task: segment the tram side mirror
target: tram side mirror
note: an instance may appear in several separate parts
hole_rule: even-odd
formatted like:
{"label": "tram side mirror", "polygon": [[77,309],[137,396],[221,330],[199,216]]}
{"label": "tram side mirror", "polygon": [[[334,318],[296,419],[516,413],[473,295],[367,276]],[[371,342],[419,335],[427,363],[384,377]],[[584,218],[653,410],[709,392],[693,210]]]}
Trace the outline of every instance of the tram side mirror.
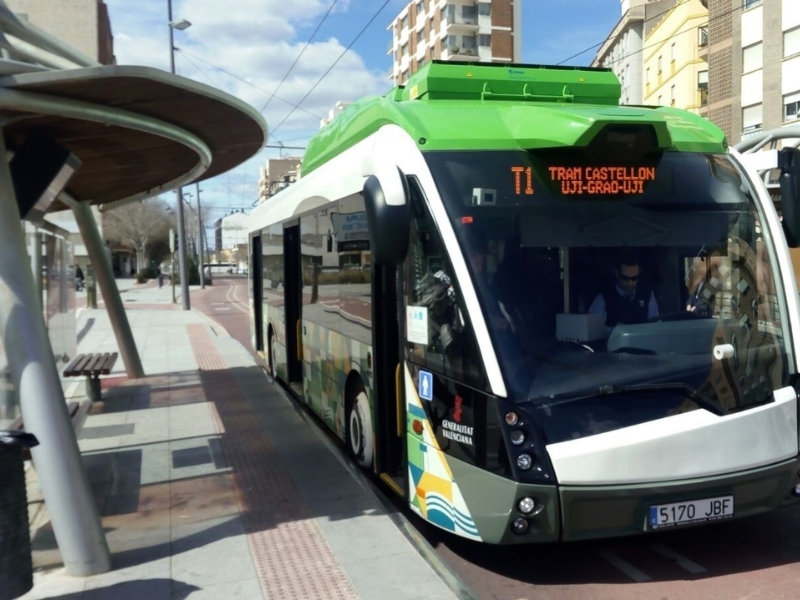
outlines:
{"label": "tram side mirror", "polygon": [[401,264],[405,259],[408,249],[410,226],[410,212],[408,187],[406,179],[396,167],[384,169],[380,176],[370,175],[364,185],[363,192],[373,262],[380,265],[393,266]]}
{"label": "tram side mirror", "polygon": [[793,148],[783,148],[778,155],[778,164],[780,171],[780,180],[782,215],[783,226],[788,246],[794,248],[800,247],[800,150]]}

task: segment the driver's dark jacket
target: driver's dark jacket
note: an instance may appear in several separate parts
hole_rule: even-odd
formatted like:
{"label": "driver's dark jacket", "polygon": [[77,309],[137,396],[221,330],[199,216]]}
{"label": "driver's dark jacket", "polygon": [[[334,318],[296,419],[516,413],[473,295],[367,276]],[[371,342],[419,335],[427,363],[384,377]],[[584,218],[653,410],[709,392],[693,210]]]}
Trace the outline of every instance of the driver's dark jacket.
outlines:
{"label": "driver's dark jacket", "polygon": [[637,324],[646,322],[648,317],[648,307],[652,292],[652,288],[640,282],[636,287],[633,296],[629,298],[620,294],[614,285],[602,292],[606,310],[606,326],[610,327],[620,324]]}

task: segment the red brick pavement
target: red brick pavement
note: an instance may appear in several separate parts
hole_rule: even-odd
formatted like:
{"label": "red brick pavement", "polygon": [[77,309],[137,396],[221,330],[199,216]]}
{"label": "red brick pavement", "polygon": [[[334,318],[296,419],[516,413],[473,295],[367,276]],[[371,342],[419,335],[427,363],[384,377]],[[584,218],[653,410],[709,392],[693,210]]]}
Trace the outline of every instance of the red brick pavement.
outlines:
{"label": "red brick pavement", "polygon": [[349,579],[328,545],[322,532],[307,508],[275,449],[261,431],[258,422],[216,348],[204,325],[187,325],[191,343],[201,371],[201,380],[207,399],[215,404],[220,422],[220,432],[227,431],[222,437],[221,444],[227,464],[232,468],[234,485],[248,541],[266,598],[305,598],[354,599],[358,597]]}

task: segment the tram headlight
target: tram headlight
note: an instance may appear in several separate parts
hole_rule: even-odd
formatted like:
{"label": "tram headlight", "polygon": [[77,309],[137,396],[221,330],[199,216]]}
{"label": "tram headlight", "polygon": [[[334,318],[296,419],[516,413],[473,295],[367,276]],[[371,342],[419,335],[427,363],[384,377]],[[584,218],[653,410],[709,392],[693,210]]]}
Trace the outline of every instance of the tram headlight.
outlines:
{"label": "tram headlight", "polygon": [[517,466],[522,470],[530,470],[533,464],[533,460],[531,456],[526,453],[522,453],[517,458]]}
{"label": "tram headlight", "polygon": [[524,443],[525,439],[525,434],[521,429],[516,429],[511,432],[510,437],[512,444],[518,446]]}
{"label": "tram headlight", "polygon": [[519,415],[514,412],[508,412],[505,416],[505,420],[506,424],[510,426],[516,426],[519,422]]}
{"label": "tram headlight", "polygon": [[525,533],[528,531],[529,525],[527,520],[523,518],[518,518],[513,520],[511,524],[511,529],[513,533],[520,535]]}
{"label": "tram headlight", "polygon": [[536,505],[534,500],[529,497],[525,497],[518,500],[517,507],[520,513],[528,515],[532,513]]}

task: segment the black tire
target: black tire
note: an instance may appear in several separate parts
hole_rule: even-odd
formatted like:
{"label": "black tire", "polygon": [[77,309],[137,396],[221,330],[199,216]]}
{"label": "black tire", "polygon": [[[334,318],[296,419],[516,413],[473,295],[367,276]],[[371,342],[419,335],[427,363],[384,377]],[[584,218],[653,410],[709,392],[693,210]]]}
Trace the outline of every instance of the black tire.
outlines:
{"label": "black tire", "polygon": [[366,391],[363,385],[361,383],[346,402],[345,427],[345,442],[347,454],[360,466],[365,469],[372,468],[372,423],[368,415],[369,407]]}
{"label": "black tire", "polygon": [[271,332],[269,337],[268,348],[268,371],[270,376],[273,380],[277,379],[276,375],[275,358],[275,336],[274,332]]}

